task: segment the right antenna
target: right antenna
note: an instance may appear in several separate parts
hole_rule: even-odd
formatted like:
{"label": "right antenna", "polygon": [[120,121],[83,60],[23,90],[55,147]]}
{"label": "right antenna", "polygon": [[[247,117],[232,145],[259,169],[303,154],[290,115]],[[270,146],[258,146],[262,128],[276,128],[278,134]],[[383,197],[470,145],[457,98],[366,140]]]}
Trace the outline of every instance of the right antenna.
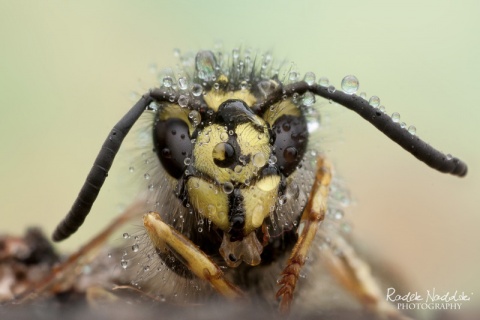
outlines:
{"label": "right antenna", "polygon": [[308,91],[337,103],[355,112],[373,125],[388,137],[417,158],[432,168],[444,173],[449,173],[461,177],[466,176],[468,169],[466,163],[457,158],[450,155],[446,155],[434,148],[414,134],[410,133],[407,129],[401,127],[399,123],[392,120],[393,119],[379,109],[374,107],[366,100],[354,94],[348,94],[340,90],[336,90],[332,87],[325,87],[314,83],[309,85],[307,82],[301,81],[277,88],[277,90],[269,95],[267,99],[252,107],[262,109],[263,106],[270,105],[280,100],[286,96],[291,96],[296,93],[302,94]]}

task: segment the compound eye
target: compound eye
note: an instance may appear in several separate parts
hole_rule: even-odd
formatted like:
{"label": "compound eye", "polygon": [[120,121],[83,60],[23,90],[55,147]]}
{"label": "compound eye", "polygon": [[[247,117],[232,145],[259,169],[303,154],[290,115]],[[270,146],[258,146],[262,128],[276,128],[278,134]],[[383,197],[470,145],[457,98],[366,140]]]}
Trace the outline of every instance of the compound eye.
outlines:
{"label": "compound eye", "polygon": [[218,166],[222,168],[226,168],[230,166],[234,163],[236,158],[235,154],[235,150],[233,146],[229,143],[223,142],[217,144],[214,148],[212,152],[212,156],[215,164]]}
{"label": "compound eye", "polygon": [[274,146],[275,148],[275,155],[277,158],[277,165],[282,173],[286,176],[289,176],[295,169],[302,159],[305,152],[308,140],[308,134],[307,125],[304,117],[289,115],[283,115],[274,122],[273,129],[275,136]]}
{"label": "compound eye", "polygon": [[192,151],[192,145],[189,130],[189,125],[181,119],[177,118],[170,118],[164,121],[158,121],[155,123],[153,135],[154,139],[154,144],[157,155],[166,171],[173,177],[178,179],[183,175],[185,164],[184,162],[186,157],[191,157]]}

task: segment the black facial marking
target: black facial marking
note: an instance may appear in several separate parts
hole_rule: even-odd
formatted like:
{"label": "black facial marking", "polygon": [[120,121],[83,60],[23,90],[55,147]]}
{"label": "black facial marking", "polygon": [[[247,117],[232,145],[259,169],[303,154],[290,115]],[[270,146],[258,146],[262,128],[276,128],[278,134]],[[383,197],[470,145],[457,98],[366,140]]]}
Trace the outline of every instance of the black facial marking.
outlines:
{"label": "black facial marking", "polygon": [[235,188],[233,192],[229,196],[229,213],[230,229],[228,233],[230,236],[230,241],[241,241],[245,235],[243,231],[245,224],[245,209],[243,204],[244,198],[239,189]]}
{"label": "black facial marking", "polygon": [[227,168],[232,166],[232,164],[236,163],[237,157],[234,146],[230,143],[226,142],[222,142],[220,143],[219,143],[214,147],[213,154],[214,163],[218,166],[222,168]]}
{"label": "black facial marking", "polygon": [[253,126],[259,133],[263,133],[263,127],[258,125],[255,121],[255,114],[246,104],[243,100],[231,99],[222,103],[219,107],[217,113],[215,122],[221,125],[226,125],[229,130],[234,130],[236,126],[240,124],[245,123],[251,122]]}
{"label": "black facial marking", "polygon": [[173,177],[178,179],[183,175],[185,166],[184,161],[186,157],[191,157],[192,151],[192,146],[188,124],[182,120],[177,118],[171,118],[164,121],[157,121],[154,126],[153,133],[154,144],[157,155],[166,171]]}
{"label": "black facial marking", "polygon": [[233,134],[228,134],[228,141],[218,143],[214,148],[212,155],[214,163],[218,166],[222,168],[228,168],[234,170],[236,166],[240,165],[244,165],[250,162],[250,155],[243,155],[241,159],[242,151],[237,139],[237,135],[234,131]]}

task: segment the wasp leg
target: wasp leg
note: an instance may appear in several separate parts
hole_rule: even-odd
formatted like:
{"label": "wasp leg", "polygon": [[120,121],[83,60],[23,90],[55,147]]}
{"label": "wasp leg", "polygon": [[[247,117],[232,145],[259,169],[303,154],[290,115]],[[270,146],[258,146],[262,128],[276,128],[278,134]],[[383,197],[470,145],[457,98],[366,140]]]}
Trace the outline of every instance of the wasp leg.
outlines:
{"label": "wasp leg", "polygon": [[138,210],[139,202],[136,202],[129,207],[121,215],[116,218],[100,233],[83,246],[76,252],[69,256],[67,260],[54,267],[50,274],[39,282],[15,298],[14,303],[18,304],[26,302],[35,298],[42,294],[49,292],[55,293],[66,289],[72,287],[78,277],[80,268],[79,267],[90,263],[97,255],[102,246],[104,246],[108,239],[122,226],[138,214]]}
{"label": "wasp leg", "polygon": [[164,252],[171,252],[193,273],[198,277],[207,281],[223,296],[230,299],[244,298],[243,292],[237,287],[225,279],[223,273],[217,265],[204,253],[196,247],[194,243],[162,221],[158,213],[152,212],[144,215],[143,221],[149,237],[155,248]]}
{"label": "wasp leg", "polygon": [[276,295],[277,299],[281,297],[280,306],[281,313],[288,313],[293,299],[293,293],[299,277],[300,271],[304,264],[309,249],[314,239],[321,221],[323,221],[327,207],[327,202],[329,190],[329,186],[331,181],[331,166],[323,157],[319,157],[317,161],[317,168],[315,182],[311,194],[310,199],[302,215],[298,229],[299,237],[288,260],[287,265],[282,273],[282,277],[279,283],[281,286]]}
{"label": "wasp leg", "polygon": [[322,256],[334,277],[365,306],[370,310],[384,318],[391,319],[411,319],[406,316],[401,314],[393,305],[386,301],[381,289],[372,274],[369,265],[358,256],[352,246],[343,238],[337,235],[327,234],[331,240],[330,245],[322,248]]}

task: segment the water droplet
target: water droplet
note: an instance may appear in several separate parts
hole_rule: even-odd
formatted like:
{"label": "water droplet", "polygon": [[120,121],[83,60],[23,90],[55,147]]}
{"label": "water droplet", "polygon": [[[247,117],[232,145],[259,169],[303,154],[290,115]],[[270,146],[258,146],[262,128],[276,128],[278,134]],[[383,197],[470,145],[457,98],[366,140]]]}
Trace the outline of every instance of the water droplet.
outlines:
{"label": "water droplet", "polygon": [[239,161],[243,164],[241,165],[246,165],[246,159],[245,155],[240,155],[239,157]]}
{"label": "water droplet", "polygon": [[266,163],[267,160],[265,156],[262,152],[257,152],[253,157],[252,162],[254,166],[258,168],[263,167]]}
{"label": "water droplet", "polygon": [[150,175],[147,173],[144,174],[144,179],[147,180],[151,179],[150,178]]}
{"label": "water droplet", "polygon": [[188,97],[184,95],[180,95],[179,100],[178,98],[178,103],[180,107],[184,108],[188,106]]}
{"label": "water droplet", "polygon": [[268,161],[268,163],[271,165],[275,165],[273,164],[277,163],[277,157],[273,155],[271,155]]}
{"label": "water droplet", "polygon": [[278,199],[279,206],[280,204],[281,206],[285,204],[287,201],[287,196],[285,195],[281,195]]}
{"label": "water droplet", "polygon": [[168,88],[172,87],[173,83],[173,81],[171,77],[169,76],[165,76],[163,79],[163,87],[164,85],[167,89]]}
{"label": "water droplet", "polygon": [[238,174],[242,172],[243,168],[241,165],[236,165],[234,169],[234,172]]}
{"label": "water droplet", "polygon": [[314,84],[316,80],[316,77],[314,73],[312,72],[307,72],[304,77],[304,81],[310,86]]}
{"label": "water droplet", "polygon": [[131,236],[127,233],[123,233],[123,238],[126,239],[130,237]]}
{"label": "water droplet", "polygon": [[202,86],[198,84],[194,84],[192,87],[192,94],[197,97],[201,95],[203,91],[203,87]]}
{"label": "water droplet", "polygon": [[165,148],[163,149],[162,149],[161,153],[164,158],[169,158],[167,159],[171,158],[171,150],[169,148]]}
{"label": "water droplet", "polygon": [[290,163],[294,161],[295,161],[296,158],[298,154],[297,148],[291,146],[286,148],[285,149],[283,153],[283,157],[284,156],[286,162]]}
{"label": "water droplet", "polygon": [[393,122],[398,123],[400,120],[400,114],[398,112],[394,112],[391,117]]}
{"label": "water droplet", "polygon": [[220,135],[220,137],[221,141],[225,142],[228,141],[229,137],[227,133],[226,132],[222,132]]}
{"label": "water droplet", "polygon": [[401,128],[404,129],[408,126],[407,125],[405,122],[401,122],[400,125]]}
{"label": "water droplet", "polygon": [[412,135],[415,135],[416,133],[416,127],[412,125],[411,124],[408,128],[408,132]]}
{"label": "water droplet", "polygon": [[331,86],[328,86],[328,91],[329,93],[333,93],[337,90],[336,89],[333,85],[329,85]]}
{"label": "water droplet", "polygon": [[303,96],[303,100],[302,101],[304,106],[312,106],[315,102],[315,98],[314,94],[310,92],[306,92]]}
{"label": "water droplet", "polygon": [[248,83],[246,81],[242,81],[240,84],[240,89],[242,90],[246,90],[248,87]]}
{"label": "water droplet", "polygon": [[157,111],[159,107],[158,106],[156,102],[151,102],[148,107],[148,109],[153,111]]}
{"label": "water droplet", "polygon": [[202,233],[203,232],[203,228],[201,227],[199,227],[198,230],[199,233]]}
{"label": "water droplet", "polygon": [[184,159],[184,164],[187,165],[187,166],[191,164],[191,158],[187,157]]}
{"label": "water droplet", "polygon": [[188,89],[188,80],[184,77],[180,77],[178,80],[178,85],[181,90],[185,90]]}
{"label": "water droplet", "polygon": [[367,95],[366,92],[361,92],[359,96],[363,99],[366,100]]}
{"label": "water droplet", "polygon": [[386,110],[385,106],[382,105],[378,108],[380,112],[385,113],[386,111]]}
{"label": "water droplet", "polygon": [[150,270],[150,266],[146,265],[147,266],[144,266],[143,270],[145,271],[143,272],[148,272]]}
{"label": "water droplet", "polygon": [[233,184],[231,182],[227,182],[223,184],[222,188],[224,192],[224,193],[229,194],[233,192],[234,188]]}
{"label": "water droplet", "polygon": [[108,258],[112,258],[112,254],[110,253],[108,253]]}
{"label": "water droplet", "polygon": [[132,249],[133,252],[138,252],[139,248],[139,245],[138,244],[134,244],[131,249]]}
{"label": "water droplet", "polygon": [[312,133],[319,129],[320,125],[319,126],[320,121],[319,121],[318,117],[316,118],[308,118],[307,121],[307,129],[309,133]]}
{"label": "water droplet", "polygon": [[289,80],[294,81],[296,81],[298,77],[298,73],[294,71],[291,71],[289,74]]}
{"label": "water droplet", "polygon": [[369,99],[369,103],[372,107],[376,108],[380,106],[380,98],[377,96],[373,96]]}
{"label": "water droplet", "polygon": [[209,215],[214,215],[216,212],[216,206],[215,206],[211,204],[210,203],[207,207],[207,209],[209,213]]}
{"label": "water droplet", "polygon": [[329,79],[326,77],[321,77],[318,82],[319,85],[323,87],[328,87],[329,85]]}
{"label": "water droplet", "polygon": [[265,97],[266,96],[273,92],[275,88],[275,85],[269,80],[263,80],[258,83],[258,87]]}
{"label": "water droplet", "polygon": [[234,60],[235,60],[239,58],[239,49],[233,49],[232,52],[232,56]]}
{"label": "water droplet", "polygon": [[123,260],[122,258],[121,263],[121,265],[123,269],[126,269],[128,265],[128,261],[127,260]]}
{"label": "water droplet", "polygon": [[132,166],[129,167],[129,172],[134,172],[135,168]]}
{"label": "water droplet", "polygon": [[334,218],[337,220],[341,220],[344,216],[344,212],[341,210],[336,210],[334,214]]}
{"label": "water droplet", "polygon": [[341,82],[341,87],[344,93],[345,92],[347,94],[351,94],[356,93],[359,87],[359,82],[357,78],[353,75],[348,75],[344,77]]}
{"label": "water droplet", "polygon": [[195,60],[196,60],[196,69],[198,73],[198,77],[203,80],[208,81],[212,81],[215,77],[215,69],[217,65],[216,60],[214,54],[210,51],[201,51],[197,53]]}
{"label": "water droplet", "polygon": [[447,154],[446,157],[447,160],[452,160],[453,158],[454,157],[450,154]]}
{"label": "water droplet", "polygon": [[200,123],[201,119],[201,116],[199,112],[195,110],[193,110],[189,113],[188,117],[192,120],[194,126],[196,126]]}

